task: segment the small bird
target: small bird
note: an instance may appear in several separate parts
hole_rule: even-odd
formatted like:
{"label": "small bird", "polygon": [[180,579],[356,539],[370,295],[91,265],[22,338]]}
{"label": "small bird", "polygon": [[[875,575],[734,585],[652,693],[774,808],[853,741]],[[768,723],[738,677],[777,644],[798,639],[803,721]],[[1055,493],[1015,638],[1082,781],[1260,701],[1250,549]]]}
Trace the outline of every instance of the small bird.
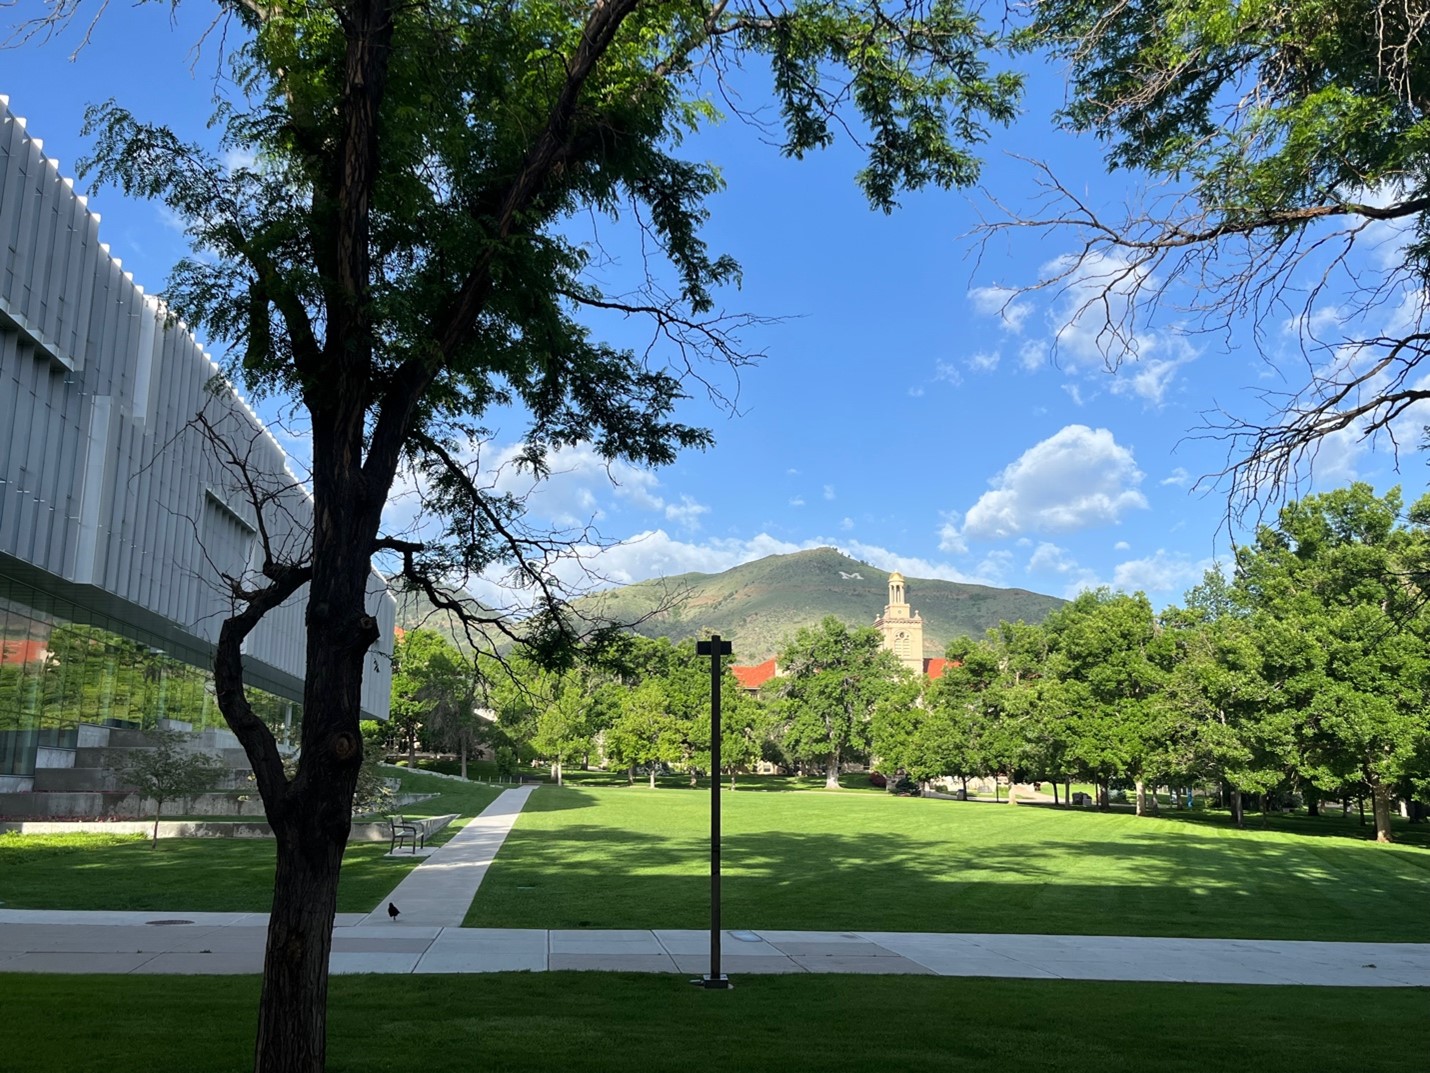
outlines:
{"label": "small bird", "polygon": [[389,902],[387,909],[389,917],[395,922],[400,912],[393,902]]}

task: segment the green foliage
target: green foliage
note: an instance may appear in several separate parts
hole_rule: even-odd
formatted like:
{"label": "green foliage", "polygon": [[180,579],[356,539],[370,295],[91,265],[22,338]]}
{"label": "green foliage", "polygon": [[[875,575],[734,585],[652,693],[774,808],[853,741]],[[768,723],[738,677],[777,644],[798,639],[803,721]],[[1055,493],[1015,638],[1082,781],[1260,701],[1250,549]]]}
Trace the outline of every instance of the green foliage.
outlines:
{"label": "green foliage", "polygon": [[1308,783],[1326,789],[1364,786],[1376,798],[1376,836],[1389,839],[1389,796],[1403,784],[1425,777],[1426,741],[1430,734],[1423,715],[1430,700],[1430,622],[1425,615],[1427,567],[1430,563],[1430,533],[1421,523],[1402,524],[1399,488],[1378,499],[1367,484],[1356,485],[1286,505],[1274,527],[1262,526],[1253,545],[1238,558],[1237,592],[1249,612],[1260,656],[1260,673],[1269,688],[1259,736]]}
{"label": "green foliage", "polygon": [[868,754],[873,713],[908,675],[891,652],[882,649],[880,635],[870,627],[852,630],[830,615],[814,629],[800,629],[782,651],[778,661],[782,673],[765,686],[782,726],[782,747],[794,760],[822,765],[831,786],[836,785],[842,763]]}
{"label": "green foliage", "polygon": [[156,846],[160,813],[165,802],[195,796],[212,789],[223,776],[226,770],[220,757],[188,748],[188,735],[177,731],[157,730],[149,733],[149,747],[127,750],[112,762],[120,782],[131,788],[142,799],[152,799],[155,803],[155,811],[152,846]]}
{"label": "green foliage", "polygon": [[[1110,164],[1186,178],[1215,222],[1238,227],[1282,215],[1286,231],[1305,225],[1289,217],[1290,211],[1364,199],[1365,192],[1387,184],[1407,202],[1423,197],[1430,137],[1423,94],[1430,67],[1409,8],[1393,9],[1372,0],[1229,3],[1222,0],[1114,3],[1109,0],[1058,0],[1038,5],[1029,40],[1071,60],[1072,97],[1062,116],[1073,129],[1095,132],[1106,141]],[[1422,251],[1414,255],[1425,272]]]}
{"label": "green foliage", "polygon": [[413,750],[419,738],[431,748],[467,744],[477,737],[479,722],[475,712],[475,670],[471,661],[463,657],[455,646],[438,632],[425,629],[406,630],[394,648],[391,702],[387,734],[397,735]]}

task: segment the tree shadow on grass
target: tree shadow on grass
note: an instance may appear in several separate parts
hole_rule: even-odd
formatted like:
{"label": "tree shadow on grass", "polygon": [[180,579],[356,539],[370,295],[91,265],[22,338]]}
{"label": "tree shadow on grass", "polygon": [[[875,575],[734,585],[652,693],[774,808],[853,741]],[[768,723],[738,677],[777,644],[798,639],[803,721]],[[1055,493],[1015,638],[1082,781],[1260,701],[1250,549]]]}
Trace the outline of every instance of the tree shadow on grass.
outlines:
{"label": "tree shadow on grass", "polygon": [[[725,924],[737,928],[1120,934],[1430,942],[1430,921],[1405,909],[1422,899],[1429,859],[1416,850],[1383,850],[1349,842],[1304,842],[1184,828],[1173,836],[1163,824],[1098,837],[1098,824],[1083,824],[1063,837],[999,841],[995,830],[974,845],[891,832],[825,833],[770,831],[731,834],[723,840]],[[703,927],[708,918],[708,839],[581,824],[536,833],[495,865],[473,905],[468,925],[542,927]]]}

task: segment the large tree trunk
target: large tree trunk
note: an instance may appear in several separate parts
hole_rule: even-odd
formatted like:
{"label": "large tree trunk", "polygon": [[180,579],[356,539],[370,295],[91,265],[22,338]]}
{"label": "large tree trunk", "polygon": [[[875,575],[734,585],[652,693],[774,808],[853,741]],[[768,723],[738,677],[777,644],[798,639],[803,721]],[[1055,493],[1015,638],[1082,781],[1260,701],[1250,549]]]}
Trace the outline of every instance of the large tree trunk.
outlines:
{"label": "large tree trunk", "polygon": [[558,757],[553,766],[553,770],[556,783],[558,787],[563,786],[563,772],[561,759]]}
{"label": "large tree trunk", "polygon": [[1135,780],[1135,790],[1136,794],[1135,805],[1135,816],[1142,817],[1147,814],[1145,784],[1143,778],[1139,777]]}
{"label": "large tree trunk", "polygon": [[462,779],[468,779],[468,747],[464,737],[460,742],[460,774]]}
{"label": "large tree trunk", "polygon": [[831,753],[828,758],[828,762],[826,770],[826,789],[830,789],[835,790],[840,789],[839,778],[839,759],[837,754]]}
{"label": "large tree trunk", "polygon": [[299,812],[290,823],[275,829],[277,856],[273,905],[268,930],[255,1057],[256,1073],[319,1073],[325,1068],[328,971],[340,866],[347,833],[340,840],[332,830],[325,831],[318,812],[305,816]]}
{"label": "large tree trunk", "polygon": [[653,791],[656,787],[656,768],[654,764],[651,764],[649,772],[649,788]]}
{"label": "large tree trunk", "polygon": [[1241,791],[1235,787],[1230,789],[1230,810],[1234,825],[1238,828],[1244,828],[1245,824],[1243,801]]}
{"label": "large tree trunk", "polygon": [[1388,844],[1393,841],[1391,825],[1391,804],[1392,786],[1380,782],[1372,787],[1373,814],[1375,826],[1375,841]]}
{"label": "large tree trunk", "polygon": [[1059,805],[1058,789],[1058,785],[1055,779],[1051,781],[1055,807]]}

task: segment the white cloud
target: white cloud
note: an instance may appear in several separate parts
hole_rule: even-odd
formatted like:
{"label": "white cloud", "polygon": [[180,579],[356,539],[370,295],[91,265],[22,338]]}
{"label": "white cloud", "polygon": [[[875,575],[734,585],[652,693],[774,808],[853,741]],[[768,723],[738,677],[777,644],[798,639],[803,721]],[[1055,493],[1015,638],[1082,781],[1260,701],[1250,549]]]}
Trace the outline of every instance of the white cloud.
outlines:
{"label": "white cloud", "polygon": [[227,174],[231,174],[240,169],[251,171],[258,171],[259,161],[257,155],[250,150],[230,147],[224,150],[221,157],[221,165]]}
{"label": "white cloud", "polygon": [[697,529],[700,524],[700,517],[710,511],[709,507],[694,500],[691,496],[682,495],[680,503],[670,503],[666,504],[664,513],[666,518],[689,529]]}
{"label": "white cloud", "polygon": [[1121,334],[1136,332],[1133,300],[1139,288],[1156,288],[1155,280],[1129,256],[1104,253],[1084,254],[1079,261],[1074,254],[1060,257],[1043,266],[1039,274],[1044,278],[1065,277],[1055,305],[1049,311],[1059,363],[1069,371],[1105,367],[1108,354],[1119,346]]}
{"label": "white cloud", "polygon": [[643,510],[664,511],[665,501],[657,492],[660,483],[654,472],[619,461],[608,461],[600,457],[591,445],[583,444],[551,452],[548,457],[549,475],[538,480],[528,469],[517,465],[523,449],[515,443],[497,451],[488,468],[494,475],[494,490],[524,499],[528,516],[561,527],[581,526],[605,518],[608,508],[618,502]]}
{"label": "white cloud", "polygon": [[1184,487],[1190,482],[1190,473],[1183,467],[1176,467],[1170,474],[1158,483],[1162,486],[1169,486]]}
{"label": "white cloud", "polygon": [[[1017,353],[1021,369],[1030,373],[1051,362],[1071,379],[1105,378],[1114,372],[1109,385],[1112,394],[1142,399],[1148,406],[1161,406],[1171,392],[1181,369],[1199,355],[1176,327],[1154,327],[1141,321],[1137,295],[1155,293],[1162,283],[1131,255],[1104,252],[1056,257],[1040,268],[1041,279],[1054,280],[1056,289],[1044,308],[1045,331],[1023,340]],[[1007,289],[987,288],[980,311],[1014,293]],[[1075,404],[1081,406],[1090,397],[1075,384],[1064,387]],[[1020,330],[1033,306],[1026,302],[1018,323]]]}
{"label": "white cloud", "polygon": [[1049,571],[1062,574],[1066,574],[1077,567],[1077,563],[1068,557],[1066,550],[1051,542],[1041,542],[1030,557],[1024,570],[1029,573]]}
{"label": "white cloud", "polygon": [[1171,553],[1159,548],[1152,557],[1125,561],[1114,568],[1112,587],[1126,592],[1141,591],[1151,594],[1181,594],[1201,581],[1205,572],[1215,564],[1212,558],[1193,560],[1181,553]]}
{"label": "white cloud", "polygon": [[842,518],[840,524],[840,530],[847,531],[854,529],[855,524],[852,518],[845,516],[847,517]]}
{"label": "white cloud", "polygon": [[1020,346],[1018,353],[1019,364],[1024,371],[1033,372],[1038,370],[1048,364],[1048,349],[1046,343],[1039,340],[1029,339]]}
{"label": "white cloud", "polygon": [[909,397],[919,398],[925,396],[925,389],[921,386],[915,386],[908,388],[907,393]]}
{"label": "white cloud", "polygon": [[933,378],[934,382],[945,382],[953,386],[958,386],[962,384],[962,374],[956,366],[949,362],[940,360],[935,362],[935,372]]}
{"label": "white cloud", "polygon": [[1113,546],[1114,551],[1126,551],[1130,550],[1131,546],[1129,542],[1124,540],[1118,540]]}
{"label": "white cloud", "polygon": [[1002,585],[1013,560],[1013,552],[1002,549],[997,549],[989,552],[980,563],[976,569],[976,575],[983,579],[981,583],[995,586]]}
{"label": "white cloud", "polygon": [[1369,442],[1363,438],[1359,429],[1353,425],[1324,435],[1315,445],[1311,468],[1317,486],[1323,488],[1334,488],[1354,482],[1359,476],[1358,463],[1370,448]]}
{"label": "white cloud", "polygon": [[1147,500],[1137,488],[1143,478],[1130,450],[1116,443],[1111,431],[1073,424],[1034,446],[992,478],[992,487],[966,512],[961,529],[950,523],[941,531],[941,550],[954,550],[954,544],[967,538],[1004,539],[1027,533],[1063,532],[1116,523],[1130,510],[1147,508]]}
{"label": "white cloud", "polygon": [[984,316],[997,317],[1001,320],[1003,328],[1015,334],[1021,333],[1024,321],[1034,311],[1031,303],[1017,300],[1017,290],[999,286],[987,286],[971,289],[967,296],[977,313]]}
{"label": "white cloud", "polygon": [[795,508],[799,508],[805,506],[805,501],[800,495],[792,498],[788,501],[788,505]]}
{"label": "white cloud", "polygon": [[1001,353],[997,350],[990,352],[977,352],[966,359],[967,367],[976,372],[991,372],[997,369],[1001,360]]}
{"label": "white cloud", "polygon": [[[1147,335],[1148,343],[1141,358],[1127,361],[1120,366],[1111,381],[1112,393],[1118,395],[1135,395],[1154,407],[1162,405],[1181,367],[1195,360],[1198,354],[1181,338],[1161,333]],[[1164,352],[1169,352],[1170,356],[1158,356]]]}
{"label": "white cloud", "polygon": [[[589,443],[553,451],[546,458],[551,472],[539,479],[519,463],[523,450],[520,445],[473,444],[460,456],[468,465],[481,462],[479,478],[492,493],[511,495],[522,502],[526,518],[540,528],[571,531],[608,520],[613,513],[648,514],[694,530],[710,509],[687,494],[669,502],[662,493],[660,480],[653,471],[623,461],[605,461]],[[421,484],[410,471],[400,469],[384,513],[384,531],[418,536],[429,521],[420,513]]]}
{"label": "white cloud", "polygon": [[939,550],[956,554],[964,554],[968,552],[968,547],[959,530],[959,522],[957,514],[950,514],[939,530]]}
{"label": "white cloud", "polygon": [[827,501],[833,501],[836,497],[834,486],[827,484],[823,486],[822,497]]}

